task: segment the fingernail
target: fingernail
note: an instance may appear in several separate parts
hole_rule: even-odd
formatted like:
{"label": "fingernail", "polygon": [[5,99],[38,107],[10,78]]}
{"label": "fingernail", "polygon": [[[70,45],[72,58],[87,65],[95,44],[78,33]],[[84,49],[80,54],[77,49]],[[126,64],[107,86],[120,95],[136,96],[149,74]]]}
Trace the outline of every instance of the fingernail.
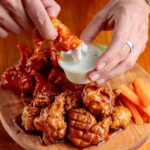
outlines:
{"label": "fingernail", "polygon": [[92,73],[94,74],[89,75],[90,79],[93,81],[97,80],[100,76],[100,75],[96,73]]}
{"label": "fingernail", "polygon": [[107,80],[103,79],[99,79],[101,80],[95,81],[99,84],[101,84],[105,82]]}
{"label": "fingernail", "polygon": [[106,65],[106,63],[102,63],[98,65],[97,68],[99,70],[103,69]]}

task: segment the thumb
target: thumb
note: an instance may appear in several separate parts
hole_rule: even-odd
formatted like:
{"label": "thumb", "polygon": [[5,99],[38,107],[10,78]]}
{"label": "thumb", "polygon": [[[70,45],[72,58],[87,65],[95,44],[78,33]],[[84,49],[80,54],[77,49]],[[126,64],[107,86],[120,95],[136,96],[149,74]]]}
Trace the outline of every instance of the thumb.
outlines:
{"label": "thumb", "polygon": [[101,15],[103,14],[99,13],[98,14],[97,13],[89,24],[84,30],[81,34],[80,38],[84,41],[87,42],[92,42],[94,39],[102,29],[105,21],[105,17]]}

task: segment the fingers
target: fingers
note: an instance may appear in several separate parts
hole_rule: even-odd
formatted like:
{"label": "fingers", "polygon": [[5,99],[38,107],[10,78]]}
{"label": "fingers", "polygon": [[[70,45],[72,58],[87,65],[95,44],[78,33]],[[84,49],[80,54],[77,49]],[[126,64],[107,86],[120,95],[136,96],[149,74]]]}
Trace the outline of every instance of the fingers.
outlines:
{"label": "fingers", "polygon": [[123,73],[129,69],[133,67],[137,60],[139,56],[143,51],[144,47],[145,48],[147,40],[148,40],[148,37],[145,33],[143,37],[143,33],[141,33],[140,35],[139,33],[139,38],[135,45],[133,49],[126,59],[120,63],[107,74],[104,75],[99,78],[98,77],[96,81],[99,85],[100,84],[114,77]]}
{"label": "fingers", "polygon": [[[116,21],[115,19],[115,28],[114,28],[112,40],[107,50],[97,62],[96,67],[97,70],[101,70],[102,68],[101,69],[101,64],[104,63],[107,65],[108,63],[109,65],[111,61],[115,58],[117,57],[114,57],[118,55],[122,60],[126,55],[127,55],[129,51],[126,50],[128,50],[125,44],[123,43],[128,39],[130,28],[130,27],[128,23],[129,19],[128,16],[119,16],[118,16]],[[119,54],[120,50],[122,53],[123,54]],[[127,21],[124,21],[125,20]]]}
{"label": "fingers", "polygon": [[0,38],[6,38],[8,34],[8,32],[1,27],[0,28]]}
{"label": "fingers", "polygon": [[22,30],[20,27],[15,21],[9,14],[7,10],[1,5],[0,6],[0,13],[1,11],[0,16],[0,26],[4,28],[4,30],[6,30],[10,32],[12,32],[16,34],[19,34]]}
{"label": "fingers", "polygon": [[[7,29],[12,28],[11,29],[10,31],[14,30],[13,32],[15,33],[17,27],[21,29],[30,29],[33,27],[33,23],[36,26],[43,38],[48,39],[55,39],[57,36],[57,32],[55,28],[53,26],[50,20],[49,16],[57,17],[58,14],[60,10],[60,6],[53,0],[11,0],[3,0],[1,1],[3,5],[3,6],[0,7],[6,8],[5,10],[5,17],[7,12],[7,22],[8,20],[10,24],[9,23],[9,28],[3,22],[2,26],[3,26]],[[24,2],[24,7],[22,2],[22,1]],[[14,29],[14,23],[16,27]],[[9,10],[7,11],[6,11],[6,9]],[[26,13],[27,11],[28,15]],[[9,15],[10,13],[11,15],[11,16]],[[9,16],[9,20],[8,19]]]}
{"label": "fingers", "polygon": [[[107,50],[98,60],[96,64],[96,70],[91,72],[89,75],[89,78],[93,81],[97,80],[99,78],[98,76],[109,73],[116,65],[126,58],[130,50],[125,44],[125,42],[128,38],[129,33],[130,29],[130,28],[128,25],[127,27],[128,18],[129,17],[120,17],[120,19],[115,21],[115,27],[113,37],[113,39]],[[124,18],[127,20],[126,22],[124,22]],[[95,74],[97,75],[94,75]]]}
{"label": "fingers", "polygon": [[47,11],[47,12],[50,17],[57,17],[61,9],[59,5],[53,0],[41,0],[44,6]]}
{"label": "fingers", "polygon": [[40,0],[36,1],[38,0],[24,0],[24,4],[26,8],[26,10],[28,14],[28,15],[31,19],[43,38],[48,39],[54,40],[57,36],[57,32],[55,28],[53,26],[50,20],[46,10],[41,1]]}
{"label": "fingers", "polygon": [[88,43],[89,42],[91,42],[97,35],[101,30],[105,21],[105,15],[102,13],[98,13],[89,24],[81,34],[81,36],[80,36],[82,40],[83,40]]}
{"label": "fingers", "polygon": [[23,29],[31,29],[33,26],[31,21],[27,15],[23,6],[22,1],[23,0],[16,0],[18,1],[14,0],[2,0],[2,2],[6,9],[10,11],[11,15],[15,20],[22,28]]}
{"label": "fingers", "polygon": [[121,74],[130,69],[135,65],[136,61],[142,50],[143,46],[143,44],[141,45],[142,44],[138,44],[129,55],[124,61],[119,64],[108,74],[104,77],[105,76],[103,76],[96,81],[98,84],[101,84],[110,79],[116,76]]}
{"label": "fingers", "polygon": [[[134,25],[134,21],[130,21],[130,26],[124,23],[124,27],[122,27],[124,18],[122,16],[122,20],[118,20],[120,21],[116,22],[114,32],[113,39],[108,49],[102,57],[101,56],[97,62],[95,70],[89,73],[89,78],[93,81],[95,81],[99,83],[103,81],[104,76],[110,75],[110,72],[123,61],[128,57],[130,50],[130,49],[126,43],[124,43],[128,40],[130,40],[134,46],[135,45],[138,44],[139,39],[141,39],[141,32],[137,32],[139,31],[139,25],[138,25],[133,28],[132,28]],[[127,17],[126,19],[126,23],[129,21]],[[145,30],[144,33],[146,33]]]}

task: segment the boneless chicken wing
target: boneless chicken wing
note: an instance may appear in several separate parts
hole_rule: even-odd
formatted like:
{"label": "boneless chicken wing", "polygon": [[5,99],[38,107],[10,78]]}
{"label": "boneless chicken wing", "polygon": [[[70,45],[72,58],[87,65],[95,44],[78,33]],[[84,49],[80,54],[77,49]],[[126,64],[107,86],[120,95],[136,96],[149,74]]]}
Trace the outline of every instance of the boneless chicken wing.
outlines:
{"label": "boneless chicken wing", "polygon": [[[65,120],[64,113],[65,115],[64,106],[64,99],[63,95],[58,95],[56,99],[52,104],[53,105],[48,106],[47,108],[43,109],[40,115],[40,117],[42,121],[43,126],[42,128],[44,129],[43,134],[43,140],[45,144],[52,143],[60,139],[62,139],[66,136],[65,135],[67,127]],[[36,123],[35,121],[34,123]]]}
{"label": "boneless chicken wing", "polygon": [[129,125],[131,118],[132,115],[131,114],[130,110],[127,108],[123,106],[116,106],[114,109],[113,113],[112,114],[112,122],[111,129],[116,130],[119,128],[125,128]]}
{"label": "boneless chicken wing", "polygon": [[40,109],[44,108],[50,105],[51,103],[51,101],[49,97],[40,93],[36,94],[38,95],[35,95],[31,102],[32,106],[35,107],[39,108]]}
{"label": "boneless chicken wing", "polygon": [[80,109],[72,109],[69,111],[68,120],[68,125],[69,133],[68,138],[77,146],[82,148],[90,145],[93,144],[95,145],[104,140],[108,136],[109,128],[109,127],[111,123],[111,118],[109,117],[105,118],[101,121],[97,123],[97,122],[94,116],[84,109],[82,108],[78,108]]}
{"label": "boneless chicken wing", "polygon": [[[22,114],[22,124],[26,130],[27,131],[37,130],[41,131],[42,125],[41,126],[42,122],[42,121],[40,117],[40,113],[42,109],[48,107],[51,103],[50,98],[48,96],[44,96],[44,95],[39,94],[34,97],[29,105],[24,107]],[[36,126],[35,124],[36,121]]]}
{"label": "boneless chicken wing", "polygon": [[81,92],[77,91],[76,92],[68,90],[64,92],[63,93],[65,101],[63,102],[65,102],[64,107],[65,111],[68,111],[73,108],[79,107],[82,99],[81,96]]}
{"label": "boneless chicken wing", "polygon": [[112,113],[114,106],[114,102],[116,98],[116,93],[115,93],[112,91],[111,91],[104,87],[98,87],[94,85],[88,85],[84,88],[82,97],[83,99],[83,103],[92,114],[95,115],[107,116]]}
{"label": "boneless chicken wing", "polygon": [[22,115],[22,124],[27,132],[28,131],[36,130],[36,129],[33,122],[34,118],[35,118],[40,115],[38,114],[40,113],[38,109],[39,108],[33,107],[30,103],[30,105],[24,107],[24,109]]}
{"label": "boneless chicken wing", "polygon": [[[59,51],[64,50],[62,51],[67,51],[71,49],[77,48],[82,42],[82,40],[81,40],[71,33],[71,32],[68,27],[67,27],[59,20],[53,17],[51,17],[51,21],[56,29],[57,29],[58,33],[58,34],[57,38],[53,41],[48,41],[50,42],[50,46],[52,50],[56,50]],[[37,53],[41,50],[40,49],[45,42],[45,41],[40,35],[38,31],[39,30],[35,30],[34,39],[35,53]]]}
{"label": "boneless chicken wing", "polygon": [[36,82],[34,90],[33,95],[34,96],[38,95],[40,93],[42,95],[49,97],[51,101],[52,99],[52,102],[55,98],[55,96],[59,94],[58,89],[50,82],[48,82],[46,78],[41,74],[35,71],[32,71],[32,75],[35,79]]}

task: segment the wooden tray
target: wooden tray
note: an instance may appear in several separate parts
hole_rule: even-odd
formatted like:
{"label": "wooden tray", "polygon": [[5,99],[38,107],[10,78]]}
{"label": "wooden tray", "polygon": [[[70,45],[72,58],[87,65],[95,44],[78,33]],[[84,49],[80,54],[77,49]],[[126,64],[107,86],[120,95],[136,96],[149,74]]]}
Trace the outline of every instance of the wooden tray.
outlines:
{"label": "wooden tray", "polygon": [[[53,145],[44,146],[40,143],[39,138],[39,137],[31,135],[29,135],[23,132],[15,122],[15,118],[21,114],[23,109],[24,105],[23,99],[19,98],[10,91],[4,91],[0,88],[0,118],[3,125],[5,129],[12,138],[20,145],[24,148],[28,150],[73,150],[78,149],[72,145],[74,144],[65,143],[51,144]],[[107,142],[101,145],[97,146],[91,146],[85,149],[90,150],[123,150],[136,149],[147,141],[150,136],[150,124],[138,125],[136,125],[131,122],[131,124],[123,131],[119,133],[115,134],[113,134]],[[111,88],[115,88],[121,84],[121,83],[125,83],[128,84],[136,77],[134,76],[139,76],[145,80],[146,81],[150,83],[150,76],[138,65],[136,65],[133,69],[107,83],[107,86],[110,86]]]}

